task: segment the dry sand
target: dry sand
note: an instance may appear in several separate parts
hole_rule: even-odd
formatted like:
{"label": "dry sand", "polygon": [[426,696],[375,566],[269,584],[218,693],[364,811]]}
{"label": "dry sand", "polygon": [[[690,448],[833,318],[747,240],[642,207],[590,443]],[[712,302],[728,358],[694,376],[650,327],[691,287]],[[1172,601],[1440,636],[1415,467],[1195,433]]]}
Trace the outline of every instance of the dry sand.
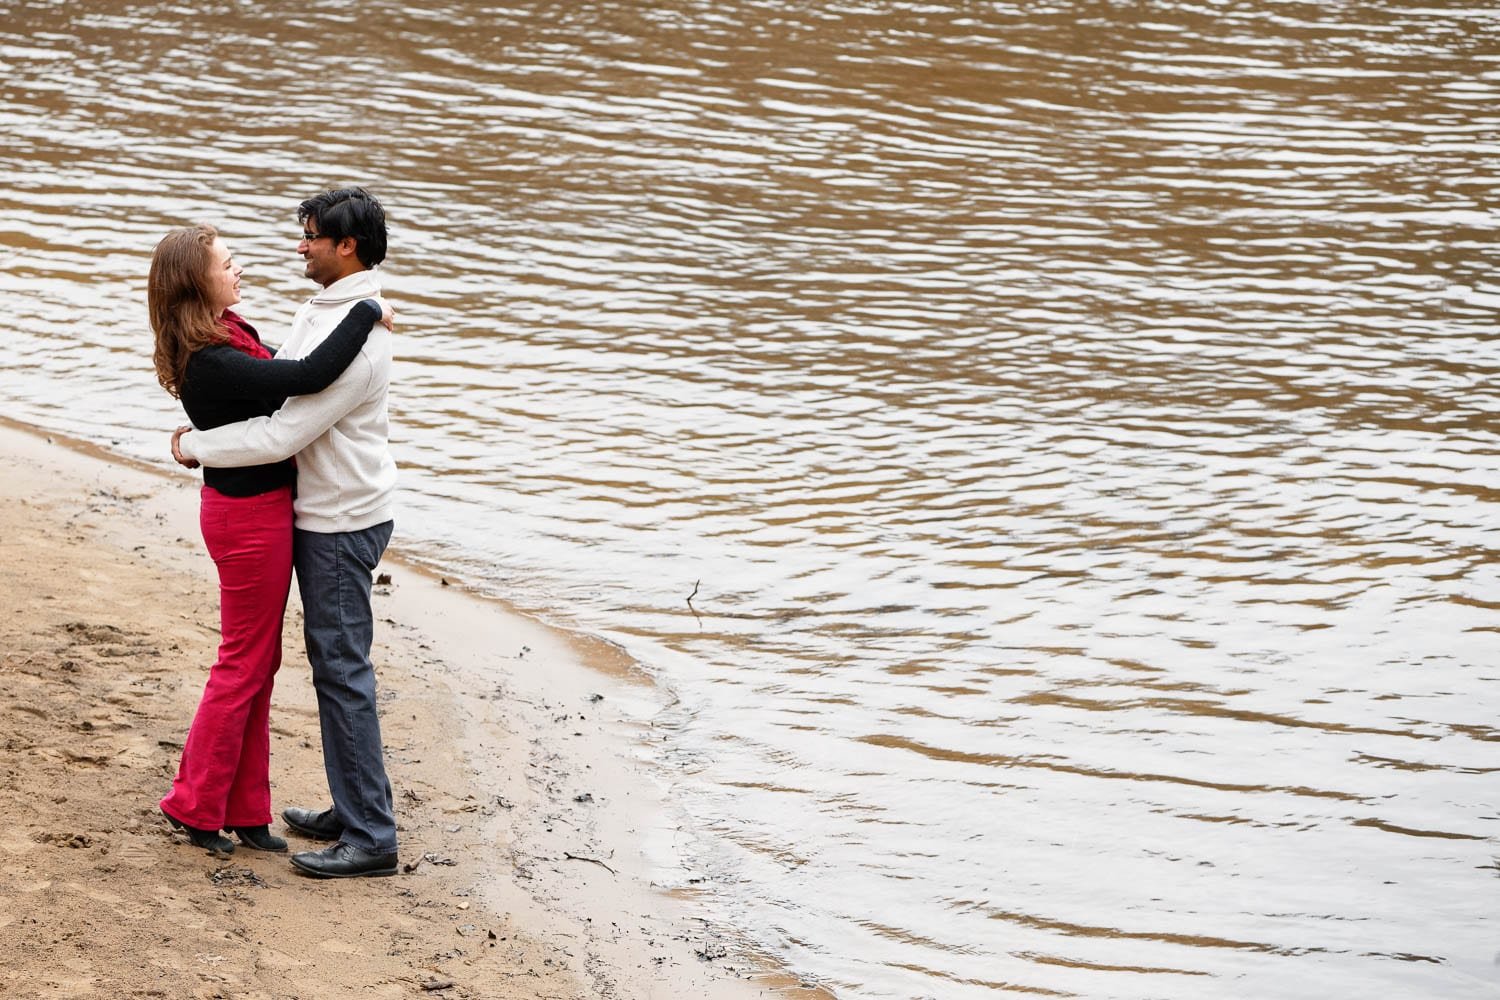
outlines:
{"label": "dry sand", "polygon": [[[71,442],[0,423],[0,698],[0,994],[7,997],[448,998],[724,998],[821,995],[757,966],[714,927],[647,882],[645,854],[652,842],[673,833],[640,755],[651,693],[602,643],[592,647],[387,560],[393,582],[376,589],[376,652],[389,771],[397,794],[403,873],[394,878],[321,881],[295,875],[284,856],[241,850],[217,859],[172,833],[155,806],[167,789],[217,642],[217,583],[196,528],[196,481],[178,473],[111,462]],[[314,698],[300,644],[300,616],[294,587],[272,715],[273,808],[326,803]],[[294,851],[319,846],[289,835]]]}

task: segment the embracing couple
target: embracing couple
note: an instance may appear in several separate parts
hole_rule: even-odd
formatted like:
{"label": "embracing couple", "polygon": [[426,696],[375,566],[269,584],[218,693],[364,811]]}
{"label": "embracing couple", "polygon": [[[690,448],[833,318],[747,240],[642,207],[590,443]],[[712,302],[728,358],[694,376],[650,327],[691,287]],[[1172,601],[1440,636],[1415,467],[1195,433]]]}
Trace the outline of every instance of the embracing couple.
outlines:
{"label": "embracing couple", "polygon": [[204,466],[199,523],[220,581],[221,644],[182,751],[178,774],[159,808],[197,846],[227,855],[236,845],[220,831],[232,832],[247,848],[284,853],[288,843],[270,832],[269,709],[293,567],[303,606],[306,650],[316,691],[331,808],[286,808],[281,815],[292,832],[333,844],[290,856],[294,868],[315,878],[394,875],[398,858],[392,790],[384,766],[372,653],[372,575],[391,536],[396,468],[389,451],[387,398],[392,359],[391,314],[371,269],[385,259],[387,238],[385,213],[377,199],[359,187],[324,192],[299,204],[299,252],[321,290],[300,308],[282,348],[274,354],[238,313],[240,269],[213,228],[202,224],[172,231],[156,246],[147,284],[157,378],[183,405],[192,426],[178,429],[171,442],[175,459],[189,467]]}

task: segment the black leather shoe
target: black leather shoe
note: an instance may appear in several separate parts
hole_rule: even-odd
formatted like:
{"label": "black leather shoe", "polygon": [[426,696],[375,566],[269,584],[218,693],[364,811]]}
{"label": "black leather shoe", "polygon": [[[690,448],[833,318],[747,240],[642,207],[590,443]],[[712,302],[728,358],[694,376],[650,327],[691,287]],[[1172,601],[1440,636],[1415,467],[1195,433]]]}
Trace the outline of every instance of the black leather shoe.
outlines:
{"label": "black leather shoe", "polygon": [[191,842],[196,846],[217,854],[231,855],[235,849],[234,843],[221,835],[218,830],[205,830],[189,826],[162,810],[163,815],[172,827],[187,834]]}
{"label": "black leather shoe", "polygon": [[229,830],[235,834],[244,845],[253,849],[268,852],[283,853],[288,850],[287,840],[270,834],[268,824],[251,827],[230,827]]}
{"label": "black leather shoe", "polygon": [[321,850],[296,854],[290,858],[291,864],[300,871],[310,876],[321,878],[340,878],[390,876],[397,873],[398,857],[396,852],[380,853],[364,850],[341,841]]}
{"label": "black leather shoe", "polygon": [[337,841],[343,833],[343,826],[336,818],[332,808],[321,811],[298,807],[289,807],[282,812],[282,816],[288,827],[302,835],[316,839]]}

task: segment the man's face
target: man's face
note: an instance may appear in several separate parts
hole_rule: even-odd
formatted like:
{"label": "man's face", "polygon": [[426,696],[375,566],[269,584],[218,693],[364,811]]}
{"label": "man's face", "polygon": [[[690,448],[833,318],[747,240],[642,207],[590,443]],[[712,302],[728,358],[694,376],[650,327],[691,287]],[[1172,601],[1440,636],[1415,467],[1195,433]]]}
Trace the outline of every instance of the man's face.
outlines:
{"label": "man's face", "polygon": [[306,260],[305,276],[326,287],[345,275],[344,262],[334,241],[329,237],[320,235],[316,218],[309,218],[304,221],[302,237],[298,244],[298,253]]}

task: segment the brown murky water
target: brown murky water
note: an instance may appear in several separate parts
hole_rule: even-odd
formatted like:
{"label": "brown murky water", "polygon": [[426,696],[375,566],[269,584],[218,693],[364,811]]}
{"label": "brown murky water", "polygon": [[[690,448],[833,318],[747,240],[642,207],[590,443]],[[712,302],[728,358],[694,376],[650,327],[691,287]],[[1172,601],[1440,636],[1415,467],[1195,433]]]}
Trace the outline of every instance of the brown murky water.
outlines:
{"label": "brown murky water", "polygon": [[694,885],[755,944],[841,996],[972,1000],[1016,993],[1097,998],[1496,996],[1500,750],[1496,541],[1500,491],[1495,194],[1500,137],[1500,11],[1477,6],[1281,2],[877,3],[227,3],[187,6],[73,1],[0,4],[0,386],[7,414],[153,458],[177,413],[151,380],[142,299],[146,258],[162,230],[189,220],[215,221],[247,268],[244,311],[270,333],[307,293],[293,251],[296,201],[324,185],[362,181],[384,196],[395,224],[385,283],[402,310],[397,454],[406,473],[402,544],[511,601],[624,644],[673,696],[658,720],[660,773],[694,832],[665,849],[663,882]]}

